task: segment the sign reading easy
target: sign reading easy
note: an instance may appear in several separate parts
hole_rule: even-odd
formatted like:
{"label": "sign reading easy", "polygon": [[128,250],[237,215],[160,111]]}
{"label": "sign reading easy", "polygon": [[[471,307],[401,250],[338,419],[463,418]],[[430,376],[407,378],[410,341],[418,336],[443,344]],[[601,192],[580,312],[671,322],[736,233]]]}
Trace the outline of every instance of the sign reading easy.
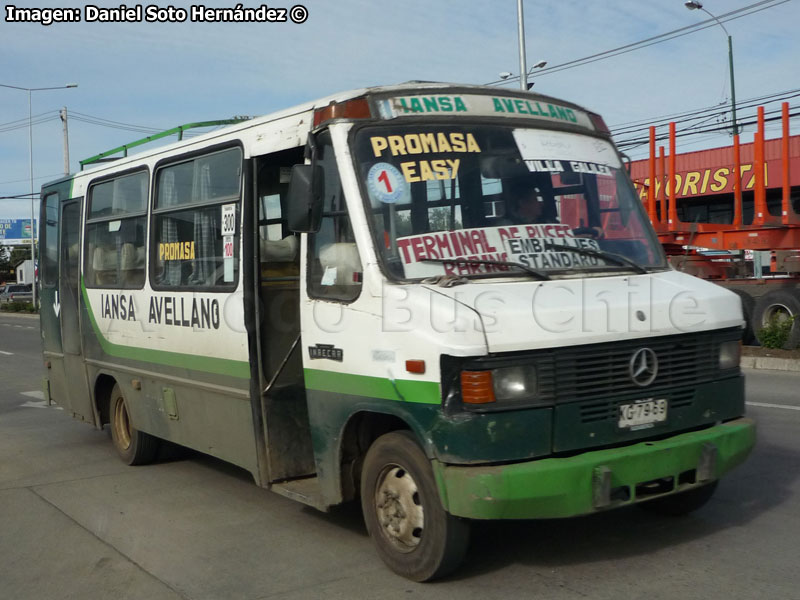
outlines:
{"label": "sign reading easy", "polygon": [[31,240],[31,219],[0,219],[0,246],[7,245],[16,245],[29,244]]}

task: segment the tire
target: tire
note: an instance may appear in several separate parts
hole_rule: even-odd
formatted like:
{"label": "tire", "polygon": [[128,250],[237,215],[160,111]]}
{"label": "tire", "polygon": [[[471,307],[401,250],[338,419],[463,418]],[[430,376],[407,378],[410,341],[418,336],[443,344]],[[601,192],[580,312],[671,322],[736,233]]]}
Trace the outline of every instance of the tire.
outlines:
{"label": "tire", "polygon": [[743,316],[745,323],[745,327],[743,330],[742,339],[743,345],[753,345],[756,341],[752,323],[752,319],[754,311],[755,301],[752,296],[746,292],[738,289],[726,288],[740,297],[742,305]]}
{"label": "tire", "polygon": [[679,516],[684,516],[702,507],[711,499],[717,488],[718,482],[713,482],[694,489],[672,495],[659,498],[644,502],[638,505],[643,509],[661,515],[678,517]]}
{"label": "tire", "polygon": [[794,349],[800,345],[800,290],[777,289],[769,292],[758,299],[755,304],[752,320],[752,328],[755,334],[768,324],[773,317],[795,317],[795,321],[783,349]]}
{"label": "tire", "polygon": [[380,557],[392,571],[411,580],[421,582],[444,576],[457,568],[465,555],[469,540],[469,522],[448,514],[443,508],[429,461],[409,431],[398,431],[383,435],[374,442],[367,452],[362,469],[361,498],[365,524]]}
{"label": "tire", "polygon": [[110,397],[109,408],[110,429],[113,445],[124,462],[130,466],[152,463],[158,451],[159,439],[134,428],[130,421],[128,407],[125,399],[118,384],[115,384]]}

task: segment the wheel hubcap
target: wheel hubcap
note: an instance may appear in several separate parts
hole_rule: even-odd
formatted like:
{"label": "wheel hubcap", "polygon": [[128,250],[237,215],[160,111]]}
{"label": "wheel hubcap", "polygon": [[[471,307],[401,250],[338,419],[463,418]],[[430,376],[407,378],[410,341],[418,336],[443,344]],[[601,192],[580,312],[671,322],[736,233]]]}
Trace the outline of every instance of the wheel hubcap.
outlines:
{"label": "wheel hubcap", "polygon": [[788,307],[781,304],[775,304],[768,307],[764,312],[762,323],[763,326],[768,326],[773,319],[777,320],[779,322],[785,321],[793,317],[792,311]]}
{"label": "wheel hubcap", "polygon": [[386,539],[397,549],[402,552],[409,552],[415,549],[420,543],[424,525],[424,513],[417,484],[406,470],[398,466],[389,466],[381,473],[375,493],[375,503],[378,520],[382,532]]}
{"label": "wheel hubcap", "polygon": [[114,428],[119,445],[123,449],[128,449],[131,443],[131,439],[129,418],[126,406],[124,401],[122,398],[118,398],[115,403],[114,418]]}

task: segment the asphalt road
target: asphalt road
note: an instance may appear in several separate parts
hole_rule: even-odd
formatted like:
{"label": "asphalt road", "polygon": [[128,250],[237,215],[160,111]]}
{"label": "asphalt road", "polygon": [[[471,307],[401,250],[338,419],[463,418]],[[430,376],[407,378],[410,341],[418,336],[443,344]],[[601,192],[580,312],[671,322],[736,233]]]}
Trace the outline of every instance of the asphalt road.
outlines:
{"label": "asphalt road", "polygon": [[748,371],[749,412],[759,421],[759,442],[752,457],[722,482],[710,504],[688,517],[676,519],[654,516],[634,507],[577,519],[476,524],[466,562],[456,575],[435,584],[414,584],[393,575],[379,561],[364,530],[358,508],[349,505],[326,515],[256,487],[247,473],[213,459],[192,453],[172,451],[154,466],[126,467],[117,458],[105,432],[98,432],[41,401],[38,320],[0,314],[0,597],[11,600],[90,599],[265,599],[456,598],[463,600],[495,598],[598,599],[800,599],[800,481],[800,374]]}

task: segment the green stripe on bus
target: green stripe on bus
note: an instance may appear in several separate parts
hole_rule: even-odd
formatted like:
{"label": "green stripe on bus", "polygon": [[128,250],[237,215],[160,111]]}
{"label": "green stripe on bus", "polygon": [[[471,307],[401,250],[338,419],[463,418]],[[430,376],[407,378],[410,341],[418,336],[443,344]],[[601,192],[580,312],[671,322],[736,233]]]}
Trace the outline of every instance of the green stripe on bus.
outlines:
{"label": "green stripe on bus", "polygon": [[334,372],[316,369],[304,369],[306,388],[320,391],[333,392],[346,395],[352,395],[391,400],[403,400],[409,402],[431,404],[441,404],[441,396],[438,382],[403,380],[392,381],[386,378]]}
{"label": "green stripe on bus", "polygon": [[81,279],[81,288],[87,310],[92,327],[101,346],[105,353],[114,357],[169,366],[245,379],[250,379],[250,366],[248,362],[179,353],[121,345],[110,342],[102,334],[94,316],[85,286]]}

